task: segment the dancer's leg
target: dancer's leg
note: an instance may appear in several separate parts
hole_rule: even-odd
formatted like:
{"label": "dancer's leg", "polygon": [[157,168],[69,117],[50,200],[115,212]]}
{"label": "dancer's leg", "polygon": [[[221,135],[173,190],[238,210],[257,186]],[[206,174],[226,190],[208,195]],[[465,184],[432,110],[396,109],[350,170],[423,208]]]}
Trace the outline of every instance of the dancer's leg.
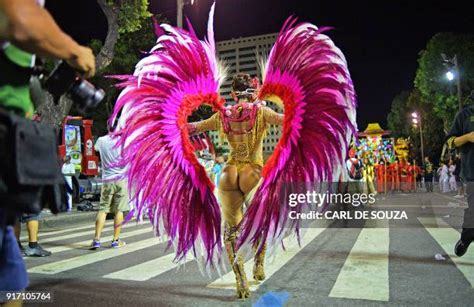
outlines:
{"label": "dancer's leg", "polygon": [[[261,167],[256,165],[245,165],[239,172],[239,187],[242,192],[246,195],[252,191],[257,185],[261,177]],[[266,249],[265,245],[260,247],[258,243],[254,248],[256,254],[254,259],[253,278],[257,281],[261,281],[265,279],[264,266],[264,262]]]}
{"label": "dancer's leg", "polygon": [[236,277],[237,298],[248,298],[250,295],[249,287],[244,268],[244,263],[243,258],[236,253],[236,242],[238,234],[238,228],[243,216],[243,193],[239,190],[238,181],[238,172],[236,166],[232,165],[228,165],[223,170],[219,184],[219,189],[218,189],[220,204],[221,202],[223,217],[225,222],[224,241],[229,260]]}

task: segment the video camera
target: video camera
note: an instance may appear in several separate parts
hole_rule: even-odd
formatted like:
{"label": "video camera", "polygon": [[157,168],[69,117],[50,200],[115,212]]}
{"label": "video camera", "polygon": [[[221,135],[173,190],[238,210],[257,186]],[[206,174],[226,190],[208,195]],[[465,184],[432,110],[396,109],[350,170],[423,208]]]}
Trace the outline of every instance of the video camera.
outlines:
{"label": "video camera", "polygon": [[38,76],[43,87],[45,89],[52,94],[56,101],[60,96],[67,94],[77,105],[79,110],[84,113],[87,113],[94,109],[98,106],[105,96],[104,90],[96,87],[93,84],[86,80],[76,71],[65,62],[59,62],[47,77],[44,70],[40,67],[35,69],[34,74]]}
{"label": "video camera", "polygon": [[[17,114],[11,109],[0,108],[0,204],[10,212],[17,213],[39,213],[44,207],[48,207],[54,213],[66,211],[66,185],[62,172],[58,154],[57,133],[51,125],[26,119],[21,114]],[[64,62],[60,62],[49,74],[41,67],[37,67],[27,74],[38,76],[42,87],[53,95],[56,103],[61,95],[67,94],[76,104],[81,112],[85,113],[97,107],[106,94],[102,89],[96,88],[93,84],[82,78],[80,74]],[[13,66],[13,72],[22,70]]]}

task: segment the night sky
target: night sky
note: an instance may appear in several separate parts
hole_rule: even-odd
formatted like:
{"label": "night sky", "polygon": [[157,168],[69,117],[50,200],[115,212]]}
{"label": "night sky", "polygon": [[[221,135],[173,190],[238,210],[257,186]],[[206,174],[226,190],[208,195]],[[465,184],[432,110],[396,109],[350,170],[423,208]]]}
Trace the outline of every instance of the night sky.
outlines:
{"label": "night sky", "polygon": [[[412,88],[417,65],[417,55],[435,33],[444,31],[474,33],[474,5],[472,1],[462,1],[469,4],[464,4],[460,1],[367,1],[332,1],[232,0],[217,0],[215,23],[216,40],[220,40],[278,32],[288,16],[293,15],[320,26],[329,26],[334,28],[329,34],[347,58],[358,96],[358,119],[359,129],[365,129],[367,123],[378,121],[385,127],[386,119],[393,98],[400,92]],[[104,38],[106,31],[106,21],[94,0],[75,1],[73,7],[69,1],[55,0],[47,0],[47,6],[64,30],[80,41],[85,42],[92,38]],[[207,16],[212,0],[196,0],[194,6],[186,6],[185,15],[189,17],[197,32],[202,37],[206,26]],[[154,12],[163,14],[174,25],[176,18],[176,0],[150,0]]]}

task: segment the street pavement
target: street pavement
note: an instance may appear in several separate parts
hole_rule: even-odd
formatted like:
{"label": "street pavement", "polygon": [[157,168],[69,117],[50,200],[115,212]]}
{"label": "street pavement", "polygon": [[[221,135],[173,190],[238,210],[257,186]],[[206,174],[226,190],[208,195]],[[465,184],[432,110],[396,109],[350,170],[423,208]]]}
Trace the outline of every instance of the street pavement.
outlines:
{"label": "street pavement", "polygon": [[[53,292],[54,306],[274,306],[278,297],[289,306],[377,306],[381,305],[410,306],[472,306],[474,299],[474,246],[462,259],[453,255],[454,244],[458,240],[463,211],[467,204],[465,198],[460,200],[445,194],[420,192],[411,194],[391,194],[378,196],[377,203],[366,210],[404,210],[409,220],[377,220],[340,222],[322,221],[315,227],[306,229],[300,248],[295,240],[289,237],[285,242],[286,250],[278,252],[266,262],[267,279],[261,283],[251,283],[252,297],[244,301],[235,299],[234,278],[228,267],[222,278],[201,275],[196,262],[190,258],[185,265],[179,266],[173,263],[173,252],[166,250],[167,240],[155,237],[148,222],[138,225],[133,222],[126,225],[121,238],[128,243],[124,248],[110,249],[112,221],[108,221],[103,237],[103,248],[97,251],[88,251],[94,228],[94,216],[75,224],[70,217],[64,224],[55,223],[50,227],[44,222],[39,239],[43,247],[53,252],[52,256],[44,258],[24,258],[30,275],[30,290],[47,290]],[[246,266],[250,280],[253,262],[249,261]]]}

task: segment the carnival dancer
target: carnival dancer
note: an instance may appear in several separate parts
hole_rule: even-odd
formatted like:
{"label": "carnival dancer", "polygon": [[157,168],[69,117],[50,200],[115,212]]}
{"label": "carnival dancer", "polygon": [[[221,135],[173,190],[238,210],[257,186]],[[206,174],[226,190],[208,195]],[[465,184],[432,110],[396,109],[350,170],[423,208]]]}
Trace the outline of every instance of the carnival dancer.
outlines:
{"label": "carnival dancer", "polygon": [[387,186],[387,191],[393,191],[394,187],[394,170],[393,163],[387,163],[386,174],[387,174],[387,178],[386,182]]}
{"label": "carnival dancer", "polygon": [[403,161],[399,164],[399,170],[400,186],[400,190],[403,192],[407,192],[410,190],[411,182],[411,168],[409,162]]}
{"label": "carnival dancer", "polygon": [[364,190],[368,194],[377,194],[377,193],[374,186],[375,168],[369,158],[364,158],[363,163],[363,168],[365,184],[366,186]]}
{"label": "carnival dancer", "polygon": [[416,192],[417,184],[418,170],[417,166],[409,162],[407,162],[407,184],[406,189],[411,192]]}
{"label": "carnival dancer", "polygon": [[[263,83],[260,88],[255,80],[244,74],[238,74],[233,80],[234,106],[224,107],[224,99],[218,95],[219,87],[225,78],[222,68],[217,59],[212,18],[215,5],[211,8],[207,41],[200,41],[190,25],[189,32],[163,24],[156,30],[160,37],[150,54],[138,63],[133,76],[116,76],[124,89],[119,97],[110,120],[114,120],[120,114],[119,129],[123,151],[121,163],[129,165],[127,175],[134,206],[132,213],[138,217],[147,209],[157,234],[169,235],[171,245],[175,248],[177,261],[183,261],[190,251],[201,268],[219,268],[222,250],[221,231],[221,208],[225,224],[224,242],[236,280],[237,296],[244,299],[251,294],[244,270],[242,253],[253,248],[256,255],[254,278],[261,281],[264,277],[263,258],[267,247],[270,251],[291,233],[300,236],[301,221],[290,220],[290,210],[300,214],[310,209],[307,205],[291,208],[286,203],[280,205],[280,200],[288,199],[291,193],[304,193],[316,183],[331,182],[341,174],[349,142],[356,131],[355,116],[355,93],[343,54],[321,30],[309,23],[297,23],[295,18],[288,19],[278,37],[263,68]],[[213,191],[214,185],[196,158],[189,138],[190,132],[218,130],[220,138],[229,142],[230,155],[219,182],[220,209]],[[262,143],[268,124],[282,125],[282,136],[269,160],[264,164],[262,153]],[[207,120],[187,124],[188,116],[202,104],[210,105],[216,113]],[[275,112],[264,105],[267,100],[283,106],[284,115]],[[249,206],[244,216],[243,210],[244,200]]]}
{"label": "carnival dancer", "polygon": [[400,162],[397,160],[392,164],[393,168],[393,184],[394,182],[393,190],[398,191],[402,190],[401,189],[401,184],[400,180],[401,176],[401,162]]}
{"label": "carnival dancer", "polygon": [[[237,104],[225,110],[224,117],[219,112],[206,120],[189,124],[190,133],[200,133],[213,130],[218,130],[223,133],[230,146],[230,157],[222,173],[218,189],[219,198],[225,223],[224,243],[236,277],[239,296],[245,297],[249,296],[248,283],[243,266],[243,257],[236,255],[236,243],[240,223],[243,217],[243,207],[245,198],[257,185],[263,165],[263,156],[262,151],[264,135],[269,125],[283,125],[283,115],[277,113],[265,105],[263,101],[258,101],[256,94],[257,86],[249,74],[240,73],[233,78],[231,94]],[[263,264],[265,253],[265,246],[256,254],[253,275],[255,280],[260,281],[265,279]]]}
{"label": "carnival dancer", "polygon": [[387,168],[385,159],[381,159],[377,165],[375,166],[376,176],[376,185],[377,193],[381,193],[385,192],[386,184],[386,172]]}

